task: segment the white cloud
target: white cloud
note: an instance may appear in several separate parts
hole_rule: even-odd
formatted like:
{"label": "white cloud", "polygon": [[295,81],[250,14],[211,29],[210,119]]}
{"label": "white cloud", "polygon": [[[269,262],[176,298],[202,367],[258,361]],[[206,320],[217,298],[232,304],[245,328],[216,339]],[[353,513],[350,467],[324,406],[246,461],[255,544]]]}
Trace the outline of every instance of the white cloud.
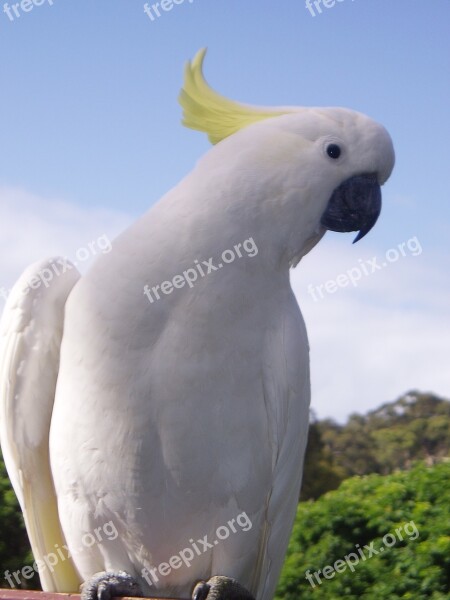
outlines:
{"label": "white cloud", "polygon": [[[386,249],[358,251],[358,246],[352,246],[340,241],[324,239],[300,264],[292,274],[291,281],[307,325],[311,349],[312,391],[312,406],[320,417],[331,416],[341,421],[352,412],[365,412],[412,389],[431,391],[448,397],[450,393],[450,325],[448,315],[450,299],[450,287],[444,260],[427,252],[426,248],[419,254],[414,243],[409,244],[416,252],[416,257],[404,247],[407,254],[390,263],[386,259]],[[323,286],[320,293],[316,287],[357,267],[361,268],[361,278],[354,287],[350,282],[345,288],[328,284],[329,294]],[[373,272],[368,261],[377,256],[377,264],[386,266]],[[309,283],[313,286],[316,299],[308,291]],[[363,264],[367,269],[367,276],[363,271]]]}
{"label": "white cloud", "polygon": [[[28,265],[40,259],[57,255],[67,257],[72,261],[79,249],[87,248],[89,244],[105,234],[110,241],[130,223],[131,217],[122,213],[96,207],[90,208],[83,208],[59,199],[51,200],[39,197],[21,189],[2,187],[0,191],[0,288],[9,289]],[[80,270],[84,271],[91,260],[87,260],[77,265]],[[3,309],[4,299],[0,297],[0,313]]]}

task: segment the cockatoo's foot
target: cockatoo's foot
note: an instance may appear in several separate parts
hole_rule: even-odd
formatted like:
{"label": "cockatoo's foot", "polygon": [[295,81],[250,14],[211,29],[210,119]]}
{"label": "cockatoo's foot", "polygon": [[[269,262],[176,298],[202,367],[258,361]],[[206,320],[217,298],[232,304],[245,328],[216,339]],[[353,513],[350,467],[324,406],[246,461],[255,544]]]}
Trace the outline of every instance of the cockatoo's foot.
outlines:
{"label": "cockatoo's foot", "polygon": [[223,576],[214,576],[206,582],[199,582],[195,587],[192,596],[192,600],[255,600],[252,594],[236,581],[236,580]]}
{"label": "cockatoo's foot", "polygon": [[130,575],[123,571],[116,572],[100,572],[83,584],[81,591],[81,600],[111,600],[114,596],[124,597],[122,596],[143,597],[143,593],[139,585]]}

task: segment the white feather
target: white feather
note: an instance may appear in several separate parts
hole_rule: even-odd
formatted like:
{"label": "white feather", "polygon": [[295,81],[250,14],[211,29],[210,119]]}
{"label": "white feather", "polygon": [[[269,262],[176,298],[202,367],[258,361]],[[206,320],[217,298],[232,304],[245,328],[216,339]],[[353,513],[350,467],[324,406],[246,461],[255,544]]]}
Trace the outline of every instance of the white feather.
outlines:
{"label": "white feather", "polygon": [[[42,563],[41,580],[46,591],[73,591],[80,581],[70,561],[63,561],[52,571],[42,562],[49,552],[54,551],[57,544],[62,551],[65,541],[60,527],[52,476],[50,471],[48,439],[59,365],[60,344],[63,330],[63,319],[65,300],[79,277],[79,272],[69,263],[64,273],[56,258],[35,263],[25,271],[12,290],[5,307],[0,325],[0,439],[6,467],[21,506],[35,559]],[[40,278],[42,273],[46,273],[47,282]]]}

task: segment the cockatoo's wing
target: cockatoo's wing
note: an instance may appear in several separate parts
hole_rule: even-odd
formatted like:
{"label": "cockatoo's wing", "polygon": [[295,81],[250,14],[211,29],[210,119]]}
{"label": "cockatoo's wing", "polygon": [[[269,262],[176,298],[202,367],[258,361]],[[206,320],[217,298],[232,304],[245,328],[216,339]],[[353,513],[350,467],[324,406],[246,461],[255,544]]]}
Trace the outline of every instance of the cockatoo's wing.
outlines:
{"label": "cockatoo's wing", "polygon": [[59,366],[59,358],[64,319],[64,308],[67,297],[80,276],[74,266],[62,259],[55,258],[34,264],[25,271],[12,290],[5,307],[0,326],[0,439],[6,467],[23,512],[26,526],[44,590],[49,591],[68,592],[78,588],[80,580],[69,558],[62,560],[60,556],[52,571],[44,561],[45,557],[58,549],[63,552],[65,541],[60,527],[57,504],[49,460],[49,432]]}
{"label": "cockatoo's wing", "polygon": [[273,598],[292,529],[298,503],[309,423],[310,387],[309,360],[309,345],[304,321],[292,291],[291,297],[284,310],[267,333],[268,343],[263,350],[263,386],[264,400],[271,425],[269,432],[271,445],[273,449],[273,480],[271,492],[268,498],[262,530],[259,559],[254,572],[256,597],[265,600]]}

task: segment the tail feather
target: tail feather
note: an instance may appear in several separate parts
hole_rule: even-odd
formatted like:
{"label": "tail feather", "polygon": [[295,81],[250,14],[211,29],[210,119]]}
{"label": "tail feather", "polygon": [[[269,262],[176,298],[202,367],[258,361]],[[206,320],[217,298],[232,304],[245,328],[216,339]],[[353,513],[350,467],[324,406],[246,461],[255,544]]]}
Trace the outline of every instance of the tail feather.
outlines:
{"label": "tail feather", "polygon": [[80,276],[77,270],[69,264],[63,274],[52,268],[58,262],[54,259],[34,264],[25,271],[12,290],[5,307],[0,324],[0,441],[7,470],[22,509],[27,530],[43,589],[52,592],[77,592],[81,581],[65,548],[65,539],[59,522],[57,500],[54,488],[49,459],[49,432],[59,366],[59,357],[64,321],[64,306],[70,292]]}

